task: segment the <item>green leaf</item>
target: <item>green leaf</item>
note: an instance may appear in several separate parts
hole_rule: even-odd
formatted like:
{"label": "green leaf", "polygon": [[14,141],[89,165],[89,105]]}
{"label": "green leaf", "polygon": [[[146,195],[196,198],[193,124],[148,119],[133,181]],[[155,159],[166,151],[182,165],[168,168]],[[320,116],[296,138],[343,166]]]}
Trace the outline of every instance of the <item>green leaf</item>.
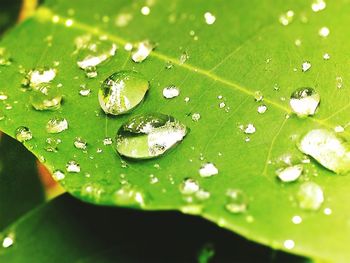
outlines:
{"label": "green leaf", "polygon": [[[250,242],[216,227],[212,224],[201,219],[183,215],[173,212],[157,212],[147,213],[124,209],[114,209],[84,204],[67,195],[63,195],[31,212],[10,226],[3,234],[7,236],[13,235],[13,245],[6,248],[0,248],[0,261],[5,262],[27,262],[29,257],[33,262],[62,262],[63,258],[65,262],[253,262],[257,260],[261,262],[291,262],[296,263],[307,262],[306,259],[274,251],[268,248]],[[211,260],[203,261],[211,255]]]}
{"label": "green leaf", "polygon": [[23,215],[44,201],[44,196],[36,165],[36,158],[31,153],[26,150],[24,146],[6,135],[2,134],[0,138],[0,231]]}
{"label": "green leaf", "polygon": [[[309,163],[303,163],[304,175],[297,183],[284,184],[278,181],[275,172],[283,165],[277,161],[282,156],[290,155],[293,163],[304,158],[296,146],[303,134],[315,128],[332,129],[337,125],[346,125],[349,119],[348,115],[349,91],[346,87],[349,76],[347,39],[350,6],[343,0],[329,2],[324,10],[313,12],[309,1],[218,1],[181,0],[173,1],[156,1],[150,7],[150,15],[140,14],[143,3],[126,1],[61,1],[48,1],[35,15],[12,31],[1,43],[13,57],[13,65],[1,68],[1,89],[10,97],[4,102],[3,109],[8,104],[13,108],[9,110],[4,109],[7,116],[0,124],[1,129],[12,136],[18,126],[30,127],[34,137],[24,144],[38,156],[45,156],[47,167],[52,171],[59,169],[65,172],[65,179],[61,181],[66,190],[81,199],[97,204],[140,207],[147,210],[174,209],[199,215],[255,241],[294,253],[342,262],[350,257],[348,246],[350,235],[348,196],[349,177],[336,175],[313,160]],[[114,146],[102,144],[105,137],[114,138],[121,125],[133,116],[152,112],[169,114],[191,129],[180,144],[163,156],[153,160],[133,161],[121,158],[115,151]],[[133,69],[140,72],[150,81],[150,89],[142,104],[129,114],[115,117],[105,115],[101,110],[97,96],[101,82],[116,71]],[[53,82],[62,85],[61,89],[64,97],[61,109],[55,112],[36,112],[28,102],[31,92],[22,92],[21,85],[24,76],[18,70],[19,65],[28,70],[56,66],[57,75]],[[88,79],[77,65],[78,56],[74,42],[76,38],[89,34],[96,38],[104,36],[119,46],[117,54],[97,67],[97,78]],[[300,118],[293,114],[289,106],[289,96],[300,87],[313,87],[320,95],[322,101],[314,117]],[[310,180],[322,187],[326,199],[318,211],[305,211],[299,208],[296,198],[302,180]],[[157,44],[156,48],[143,63],[134,63],[123,45],[147,39]],[[248,196],[248,208],[245,213],[233,214],[225,209],[228,189],[239,189]],[[192,202],[180,192],[179,187],[187,176],[198,181],[202,189],[210,192],[210,199],[203,201],[194,198]],[[69,128],[59,134],[47,134],[45,124],[55,116],[68,119]],[[206,162],[212,162],[219,170],[218,174],[208,178],[199,177],[198,169]],[[169,100],[163,98],[162,89],[170,85],[177,85],[181,91],[180,96]],[[45,151],[47,137],[61,139],[57,153]],[[279,16],[292,9],[293,19],[286,27],[279,22]],[[78,173],[67,173],[65,167],[68,161],[76,161],[82,170]],[[88,143],[85,151],[74,147],[73,142],[79,136]],[[217,18],[212,26],[205,23],[204,14],[209,11]],[[256,129],[255,134],[246,134],[238,127],[253,124]],[[84,97],[78,94],[82,83],[92,90],[90,96]],[[319,35],[319,29],[325,26],[331,30],[329,36],[324,38]],[[301,72],[302,63],[310,61],[312,66],[307,72]],[[257,113],[257,106],[264,104],[269,108],[264,114]],[[264,97],[262,102],[255,102],[256,91],[261,91]],[[294,216],[301,216],[301,224],[291,223]],[[202,117],[195,123],[191,117],[194,112]],[[349,140],[349,133],[346,129],[341,135]],[[164,69],[170,60],[174,68]],[[322,58],[326,52],[332,57],[328,60]],[[317,207],[306,201],[308,207]]]}

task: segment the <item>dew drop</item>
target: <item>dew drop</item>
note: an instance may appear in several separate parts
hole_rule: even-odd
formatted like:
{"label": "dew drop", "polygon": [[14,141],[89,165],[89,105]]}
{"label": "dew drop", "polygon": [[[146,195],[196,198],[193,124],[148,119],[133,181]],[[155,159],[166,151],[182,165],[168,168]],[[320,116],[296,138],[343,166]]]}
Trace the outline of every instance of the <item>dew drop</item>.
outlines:
{"label": "dew drop", "polygon": [[83,139],[80,137],[76,137],[74,141],[74,146],[78,149],[85,150],[87,147],[87,142]]}
{"label": "dew drop", "polygon": [[216,19],[216,18],[212,13],[208,12],[207,11],[204,15],[204,17],[206,24],[211,25],[215,23]]}
{"label": "dew drop", "polygon": [[143,6],[141,9],[141,14],[146,16],[150,14],[150,8],[147,6]]}
{"label": "dew drop", "polygon": [[0,101],[4,101],[8,99],[8,97],[4,92],[0,92]]}
{"label": "dew drop", "polygon": [[103,83],[100,89],[98,94],[99,102],[101,107],[105,113],[115,115],[119,115],[125,113],[134,108],[142,101],[146,93],[149,88],[149,83],[145,77],[141,74],[135,71],[120,71],[113,74],[106,79]]}
{"label": "dew drop", "polygon": [[22,83],[24,86],[29,87],[35,87],[42,83],[48,83],[52,81],[56,76],[56,70],[54,69],[42,68],[44,69],[39,69],[31,70],[26,74],[25,78]]}
{"label": "dew drop", "polygon": [[193,113],[191,118],[193,118],[191,119],[195,122],[198,122],[200,120],[201,116],[199,113]]}
{"label": "dew drop", "polygon": [[350,171],[350,153],[348,143],[339,137],[334,133],[325,129],[315,129],[308,132],[301,140],[298,145],[299,150],[305,154],[311,156],[316,160],[323,166],[328,169],[337,173],[344,173]]}
{"label": "dew drop", "polygon": [[226,193],[227,199],[226,205],[225,206],[226,210],[230,212],[235,214],[242,213],[246,211],[248,206],[248,200],[244,192],[238,189],[228,189]]}
{"label": "dew drop", "polygon": [[2,247],[4,248],[8,248],[10,247],[14,244],[14,240],[13,237],[9,236],[7,236],[3,239],[2,243]]}
{"label": "dew drop", "polygon": [[61,141],[60,139],[52,138],[47,138],[46,141],[46,145],[44,149],[48,152],[56,152],[59,150],[57,149],[58,145],[62,142]]}
{"label": "dew drop", "polygon": [[112,139],[113,138],[107,137],[103,140],[103,143],[105,146],[110,145],[114,142],[113,141]]}
{"label": "dew drop", "polygon": [[88,88],[87,88],[85,84],[82,84],[80,87],[79,94],[84,97],[89,96],[91,92],[92,91]]}
{"label": "dew drop", "polygon": [[259,102],[263,100],[263,95],[261,91],[256,91],[254,94],[254,98],[256,102]]}
{"label": "dew drop", "polygon": [[324,61],[325,60],[329,60],[330,59],[330,55],[327,53],[326,52],[323,56]]}
{"label": "dew drop", "polygon": [[218,170],[216,166],[212,163],[204,163],[199,170],[199,173],[201,177],[212,177],[214,175],[218,174]]}
{"label": "dew drop", "polygon": [[336,78],[336,87],[339,89],[343,87],[343,81],[342,77],[338,76]]}
{"label": "dew drop", "polygon": [[65,177],[65,173],[64,175],[63,171],[59,170],[55,170],[52,175],[53,179],[56,181],[60,181],[64,179]]}
{"label": "dew drop", "polygon": [[63,131],[68,129],[68,123],[66,119],[65,118],[55,117],[51,119],[50,119],[46,125],[46,129],[48,133],[59,133]]}
{"label": "dew drop", "polygon": [[50,83],[41,83],[34,87],[30,94],[30,100],[33,107],[37,110],[55,110],[59,109],[61,105],[62,95],[59,89],[55,86],[54,86]]}
{"label": "dew drop", "polygon": [[17,128],[15,132],[15,136],[18,141],[23,142],[31,140],[33,136],[32,137],[32,133],[30,129],[24,126],[21,126]]}
{"label": "dew drop", "polygon": [[175,98],[175,97],[179,96],[180,92],[180,91],[176,86],[172,85],[171,86],[165,87],[163,90],[163,94],[164,98],[169,99]]}
{"label": "dew drop", "polygon": [[185,178],[181,184],[180,185],[180,192],[185,195],[191,195],[196,193],[200,189],[199,185],[197,181],[191,178]]}
{"label": "dew drop", "polygon": [[289,239],[290,240],[285,240],[283,244],[286,249],[293,249],[295,247],[295,243],[294,241]]}
{"label": "dew drop", "polygon": [[245,127],[244,132],[246,134],[254,134],[256,131],[256,129],[254,125],[253,124],[249,124]]}
{"label": "dew drop", "polygon": [[326,7],[326,2],[323,0],[314,0],[311,5],[311,7],[314,12],[318,12],[324,10]]}
{"label": "dew drop", "polygon": [[155,47],[155,44],[149,41],[150,40],[146,40],[138,43],[137,42],[136,48],[132,53],[132,60],[135,62],[139,63],[144,61],[150,54]]}
{"label": "dew drop", "polygon": [[297,224],[295,225],[302,223],[302,218],[300,216],[296,215],[292,217],[292,220],[293,224]]}
{"label": "dew drop", "polygon": [[124,185],[120,188],[120,189],[115,192],[115,199],[116,203],[120,205],[139,206],[143,207],[145,203],[145,198],[143,193],[135,188],[128,184]]}
{"label": "dew drop", "polygon": [[189,58],[189,55],[186,51],[182,53],[179,59],[180,64],[184,64]]}
{"label": "dew drop", "polygon": [[279,169],[276,172],[276,173],[279,179],[283,182],[293,182],[297,180],[300,176],[301,175],[303,170],[303,166],[301,165],[294,165],[285,168]]}
{"label": "dew drop", "polygon": [[67,172],[72,173],[79,173],[81,169],[80,168],[79,162],[78,164],[76,161],[70,160],[72,161],[67,162],[66,167]]}
{"label": "dew drop", "polygon": [[264,114],[267,110],[267,106],[265,105],[259,105],[257,109],[257,112],[260,114]]}
{"label": "dew drop", "polygon": [[324,196],[322,188],[317,184],[313,182],[304,182],[300,187],[297,194],[297,198],[299,203],[299,207],[302,209],[307,210],[318,210],[322,204],[324,200]]}
{"label": "dew drop", "polygon": [[308,61],[306,61],[302,63],[302,72],[304,72],[308,71],[311,67],[312,66],[310,62]]}
{"label": "dew drop", "polygon": [[130,119],[125,123],[122,126],[118,131],[116,141],[117,141],[116,146],[118,153],[126,157],[137,159],[147,159],[157,157],[163,154],[167,151],[172,148],[184,138],[188,131],[185,125],[182,124],[177,120],[171,116],[157,113],[153,113],[151,114],[139,115]]}
{"label": "dew drop", "polygon": [[300,88],[296,90],[291,94],[290,103],[290,105],[294,113],[295,113],[300,117],[304,117],[310,115],[314,115],[318,106],[320,102],[320,96],[314,89],[310,88]]}
{"label": "dew drop", "polygon": [[324,38],[326,38],[330,33],[330,31],[328,27],[322,27],[319,31],[319,35]]}
{"label": "dew drop", "polygon": [[294,15],[294,11],[290,10],[289,10],[285,13],[281,14],[279,18],[279,22],[284,26],[286,26],[293,22]]}
{"label": "dew drop", "polygon": [[336,133],[341,133],[345,131],[344,127],[339,125],[335,127],[334,130]]}

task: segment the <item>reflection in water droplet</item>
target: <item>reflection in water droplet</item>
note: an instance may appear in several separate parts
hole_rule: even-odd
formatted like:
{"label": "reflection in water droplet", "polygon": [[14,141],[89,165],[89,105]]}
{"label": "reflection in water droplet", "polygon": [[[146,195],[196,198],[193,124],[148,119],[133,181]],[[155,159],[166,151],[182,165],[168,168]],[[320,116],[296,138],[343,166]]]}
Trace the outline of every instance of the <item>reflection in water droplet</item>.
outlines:
{"label": "reflection in water droplet", "polygon": [[285,168],[279,169],[276,172],[276,173],[279,179],[283,182],[291,182],[295,181],[299,178],[302,173],[303,169],[303,166],[301,165],[294,165]]}
{"label": "reflection in water droplet", "polygon": [[125,113],[137,106],[143,99],[149,87],[149,83],[145,77],[141,74],[135,71],[120,71],[113,74],[106,79],[103,83],[99,91],[98,96],[100,105],[104,112],[108,114],[117,115]]}
{"label": "reflection in water droplet", "polygon": [[51,119],[50,119],[46,125],[46,129],[48,133],[59,133],[67,129],[68,129],[68,123],[66,119],[65,118],[55,117]]}
{"label": "reflection in water droplet", "polygon": [[313,182],[306,182],[301,185],[297,194],[297,198],[299,203],[299,207],[305,210],[318,210],[322,204],[324,200],[324,197],[322,188],[317,184]]}
{"label": "reflection in water droplet", "polygon": [[293,22],[294,15],[294,11],[290,10],[289,10],[285,13],[281,14],[279,18],[279,22],[284,26],[286,26],[290,24],[292,22]]}
{"label": "reflection in water droplet", "polygon": [[41,83],[34,87],[30,94],[30,100],[33,107],[37,110],[57,110],[61,105],[62,95],[59,89],[55,86],[50,83]]}
{"label": "reflection in water droplet", "polygon": [[72,173],[79,173],[81,169],[80,168],[79,162],[78,164],[76,161],[72,160],[68,162],[67,161],[66,168],[67,172]]}
{"label": "reflection in water droplet", "polygon": [[150,55],[151,51],[155,48],[155,44],[149,41],[150,40],[147,40],[137,43],[136,48],[132,53],[132,59],[133,61],[138,63],[142,62]]}
{"label": "reflection in water droplet", "polygon": [[298,145],[299,150],[305,154],[312,156],[316,160],[324,167],[337,173],[344,173],[350,171],[350,152],[348,143],[342,139],[332,132],[325,129],[316,129],[308,132],[301,140]]}
{"label": "reflection in water droplet", "polygon": [[87,147],[87,142],[83,139],[80,137],[76,137],[78,138],[75,138],[74,142],[74,146],[78,149],[85,150]]}
{"label": "reflection in water droplet", "polygon": [[230,212],[235,214],[242,213],[246,211],[248,206],[248,199],[243,191],[242,191],[238,189],[228,189],[226,193],[227,199],[227,201],[225,206],[226,210]]}
{"label": "reflection in water droplet", "polygon": [[314,115],[319,104],[320,100],[320,96],[314,89],[310,88],[300,88],[295,91],[291,94],[290,103],[290,105],[293,111],[300,117],[304,117],[310,115]]}
{"label": "reflection in water droplet", "polygon": [[180,91],[176,86],[172,85],[171,86],[165,87],[163,90],[163,94],[164,98],[171,99],[176,97],[179,96],[180,92]]}
{"label": "reflection in water droplet", "polygon": [[28,141],[32,139],[32,133],[29,128],[22,126],[21,126],[17,128],[15,132],[15,136],[18,141],[23,142]]}
{"label": "reflection in water droplet", "polygon": [[161,155],[173,147],[184,138],[188,131],[185,125],[182,124],[177,120],[171,116],[157,113],[140,115],[132,118],[122,125],[122,126],[118,131],[116,139],[117,143],[116,147],[119,154],[130,158],[141,159],[147,159],[156,157]]}
{"label": "reflection in water droplet", "polygon": [[201,177],[210,177],[214,175],[218,174],[218,170],[216,166],[212,163],[206,163],[204,164],[203,164],[199,170],[199,173]]}
{"label": "reflection in water droplet", "polygon": [[181,184],[180,185],[180,192],[185,195],[190,195],[194,194],[200,189],[197,181],[191,178],[185,178]]}

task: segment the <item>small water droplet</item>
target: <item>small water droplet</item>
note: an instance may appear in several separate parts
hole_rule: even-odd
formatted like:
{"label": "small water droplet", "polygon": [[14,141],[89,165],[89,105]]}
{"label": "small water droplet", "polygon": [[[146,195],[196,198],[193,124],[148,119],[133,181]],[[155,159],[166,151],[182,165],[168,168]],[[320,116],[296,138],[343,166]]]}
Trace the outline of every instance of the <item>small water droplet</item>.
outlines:
{"label": "small water droplet", "polygon": [[260,114],[264,114],[266,112],[267,108],[267,106],[265,105],[259,105],[257,109],[257,112]]}
{"label": "small water droplet", "polygon": [[66,119],[65,118],[55,117],[51,119],[50,119],[46,125],[46,129],[48,133],[59,133],[63,131],[68,129],[68,123]]}
{"label": "small water droplet", "polygon": [[261,102],[263,99],[263,95],[261,91],[256,91],[254,94],[254,98],[256,102]]}
{"label": "small water droplet", "polygon": [[331,215],[332,213],[332,209],[328,208],[325,208],[323,211],[325,215]]}
{"label": "small water droplet", "polygon": [[327,53],[326,52],[323,56],[324,61],[325,60],[329,60],[330,59],[330,55]]}
{"label": "small water droplet", "polygon": [[171,86],[165,87],[163,90],[163,94],[164,98],[171,99],[176,97],[179,96],[180,92],[180,91],[176,86],[172,85]]}
{"label": "small water droplet", "polygon": [[14,243],[14,237],[10,235],[9,235],[5,237],[2,242],[2,246],[3,248],[7,248],[11,247]]}
{"label": "small water droplet", "polygon": [[143,6],[141,9],[141,14],[146,16],[150,14],[150,8],[147,6]]}
{"label": "small water droplet", "polygon": [[0,100],[3,101],[7,100],[8,98],[8,97],[4,92],[0,92]]}
{"label": "small water droplet", "polygon": [[112,138],[108,137],[106,137],[107,138],[104,138],[103,143],[106,147],[106,145],[111,145],[113,142]]}
{"label": "small water droplet", "polygon": [[120,205],[137,206],[143,207],[145,204],[145,198],[143,193],[135,188],[128,184],[124,184],[120,189],[116,191],[115,195],[115,199],[116,203]]}
{"label": "small water droplet", "polygon": [[281,14],[279,18],[279,22],[284,26],[286,26],[293,22],[294,15],[294,11],[290,10],[289,10],[285,13]]}
{"label": "small water droplet", "polygon": [[256,129],[254,125],[252,124],[248,124],[244,129],[244,133],[247,134],[254,134],[256,131]]}
{"label": "small water droplet", "polygon": [[330,33],[330,31],[328,27],[322,27],[321,29],[320,27],[319,34],[320,36],[324,38],[326,38]]}
{"label": "small water droplet", "polygon": [[292,240],[285,240],[283,244],[286,249],[293,249],[295,246],[295,242]]}
{"label": "small water droplet", "polygon": [[308,71],[311,67],[312,66],[310,62],[308,61],[306,61],[302,63],[302,72],[304,72]]}
{"label": "small water droplet", "polygon": [[184,138],[188,131],[185,125],[182,124],[177,120],[171,116],[157,113],[140,115],[132,118],[122,125],[122,126],[118,131],[116,139],[117,143],[116,147],[119,154],[130,158],[141,159],[147,159],[156,157],[163,154],[172,148]]}
{"label": "small water droplet", "polygon": [[290,101],[290,105],[294,113],[295,113],[300,117],[304,117],[310,115],[314,115],[319,104],[320,100],[320,96],[314,89],[310,88],[302,88],[295,90],[291,95]]}
{"label": "small water droplet", "polygon": [[302,218],[300,216],[296,215],[292,217],[292,220],[293,224],[300,224],[302,222]]}
{"label": "small water droplet", "polygon": [[317,184],[313,182],[304,182],[300,187],[297,194],[297,198],[299,203],[299,207],[302,209],[307,210],[318,210],[322,204],[324,200],[324,196],[322,188]]}
{"label": "small water droplet", "polygon": [[301,165],[294,165],[285,168],[279,169],[276,172],[276,173],[279,179],[283,182],[293,182],[297,180],[300,176],[301,175],[303,170],[303,166]]}
{"label": "small water droplet", "polygon": [[244,192],[238,189],[228,189],[226,193],[227,199],[226,205],[225,206],[226,210],[230,212],[235,214],[242,213],[246,211],[248,206],[248,200]]}
{"label": "small water droplet", "polygon": [[74,146],[78,149],[85,150],[87,147],[87,142],[83,139],[80,137],[76,137],[74,141]]}
{"label": "small water droplet", "polygon": [[305,154],[310,156],[317,160],[320,164],[328,169],[333,171],[337,173],[344,173],[350,171],[350,153],[348,143],[334,133],[325,129],[315,129],[310,131],[304,136],[302,138],[298,145],[299,150]]}
{"label": "small water droplet", "polygon": [[167,69],[168,70],[173,68],[174,67],[174,63],[173,65],[172,61],[167,61],[165,65],[165,69]]}
{"label": "small water droplet", "polygon": [[206,12],[204,15],[204,17],[206,24],[210,25],[214,24],[215,20],[216,22],[216,17],[211,13],[210,12]]}
{"label": "small water droplet", "polygon": [[296,39],[295,42],[294,42],[297,47],[300,47],[302,43],[303,42],[299,39]]}
{"label": "small water droplet", "polygon": [[324,10],[326,7],[326,2],[323,0],[314,0],[311,5],[311,7],[314,12],[318,12]]}
{"label": "small water droplet", "polygon": [[132,53],[132,59],[133,61],[138,63],[142,62],[150,55],[151,51],[155,48],[155,44],[148,40],[144,40],[146,41],[142,41],[136,44],[136,48]]}
{"label": "small water droplet", "polygon": [[180,185],[180,192],[185,195],[190,195],[194,194],[200,189],[199,185],[197,181],[191,178],[185,178],[181,184]]}
{"label": "small water droplet", "polygon": [[18,141],[23,142],[31,140],[33,136],[32,137],[32,133],[30,129],[26,127],[22,126],[21,126],[17,128],[15,132],[15,136]]}
{"label": "small water droplet", "polygon": [[55,110],[59,109],[61,105],[62,95],[59,89],[55,86],[50,83],[40,83],[33,88],[30,94],[30,100],[33,107],[37,110]]}
{"label": "small water droplet", "polygon": [[72,160],[70,161],[68,161],[66,165],[66,168],[67,172],[72,173],[79,173],[81,169],[79,163],[75,162],[77,161]]}
{"label": "small water droplet", "polygon": [[159,182],[159,181],[158,177],[157,177],[152,174],[150,176],[150,184],[155,184]]}
{"label": "small water droplet", "polygon": [[85,84],[84,84],[80,85],[80,87],[79,94],[84,97],[89,96],[91,92],[91,89],[87,88]]}
{"label": "small water droplet", "polygon": [[120,71],[113,74],[106,79],[103,83],[100,89],[98,94],[99,102],[101,107],[105,113],[115,115],[119,115],[125,113],[134,108],[142,101],[146,93],[149,88],[149,83],[145,77],[141,74],[135,71]]}
{"label": "small water droplet", "polygon": [[64,179],[65,177],[65,173],[64,175],[63,171],[59,170],[55,170],[52,175],[53,179],[56,181],[60,181]]}
{"label": "small water droplet", "polygon": [[342,77],[338,76],[336,78],[336,87],[339,89],[343,87],[343,81]]}
{"label": "small water droplet", "polygon": [[341,133],[345,131],[344,127],[339,125],[335,127],[334,130],[336,133]]}
{"label": "small water droplet", "polygon": [[201,177],[210,177],[214,175],[218,174],[218,170],[216,166],[212,163],[206,163],[204,164],[203,164],[199,170],[199,173]]}
{"label": "small water droplet", "polygon": [[191,119],[195,122],[198,122],[200,120],[201,116],[199,113],[193,113],[191,118],[193,118]]}
{"label": "small water droplet", "polygon": [[179,59],[180,64],[184,64],[190,57],[188,53],[186,51],[182,53]]}
{"label": "small water droplet", "polygon": [[12,62],[10,57],[5,48],[4,47],[0,47],[0,66],[7,66],[11,65]]}
{"label": "small water droplet", "polygon": [[46,143],[45,150],[48,152],[57,152],[57,148],[58,146],[61,142],[61,140],[60,139],[52,138],[48,138],[46,139]]}

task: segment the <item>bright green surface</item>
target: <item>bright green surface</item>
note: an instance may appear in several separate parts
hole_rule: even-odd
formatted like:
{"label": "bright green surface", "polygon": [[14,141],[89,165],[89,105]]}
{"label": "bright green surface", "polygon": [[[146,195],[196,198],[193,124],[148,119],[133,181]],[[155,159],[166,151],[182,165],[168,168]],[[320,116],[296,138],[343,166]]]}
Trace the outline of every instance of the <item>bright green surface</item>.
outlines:
{"label": "bright green surface", "polygon": [[[290,154],[297,159],[302,157],[291,137],[299,136],[314,128],[332,128],[337,125],[345,125],[348,121],[349,90],[347,86],[349,75],[349,51],[347,47],[350,4],[346,0],[329,2],[326,9],[318,13],[312,12],[309,1],[202,1],[196,0],[158,1],[152,6],[150,16],[140,14],[142,3],[126,1],[62,1],[49,1],[36,15],[13,30],[1,43],[12,53],[14,62],[12,66],[0,68],[1,90],[10,96],[7,102],[14,107],[6,112],[8,118],[0,122],[1,129],[13,136],[16,128],[22,125],[27,126],[32,130],[34,138],[25,145],[38,156],[44,156],[48,168],[65,170],[66,161],[75,160],[82,166],[79,174],[67,174],[62,186],[77,197],[98,204],[137,206],[134,201],[116,197],[115,193],[120,187],[121,173],[132,185],[132,197],[143,196],[143,209],[178,209],[195,213],[253,240],[281,249],[285,240],[292,239],[296,245],[290,252],[332,260],[345,261],[350,257],[348,246],[350,239],[348,189],[350,178],[333,174],[314,163],[304,165],[305,175],[323,187],[326,200],[319,212],[305,212],[299,209],[294,197],[301,183],[283,185],[276,180],[275,171],[279,166],[268,164],[284,154]],[[107,136],[114,138],[117,130],[126,119],[135,114],[144,112],[159,112],[172,115],[191,129],[183,142],[165,156],[153,160],[136,162],[126,160],[129,166],[123,169],[120,159],[111,146],[104,146],[102,140]],[[120,117],[106,117],[99,107],[97,93],[101,82],[112,73],[124,69],[135,69],[150,79],[151,87],[143,103],[128,115]],[[55,83],[63,83],[64,104],[59,112],[37,112],[28,105],[28,93],[20,91],[20,83],[23,77],[18,71],[19,64],[28,69],[53,65],[54,61],[60,62]],[[86,34],[106,35],[120,46],[116,56],[99,67],[97,79],[86,79],[84,72],[77,67],[74,43],[74,38]],[[313,86],[321,95],[321,104],[315,116],[300,120],[289,111],[288,98],[295,89],[304,86]],[[199,180],[200,186],[212,193],[210,198],[190,210],[179,191],[179,185],[186,176]],[[45,125],[50,118],[57,115],[68,119],[69,129],[60,134],[52,136],[62,140],[57,153],[49,153],[44,150],[46,137]],[[159,43],[152,55],[140,64],[133,63],[123,46],[126,42],[147,39]],[[224,209],[226,198],[225,193],[228,188],[242,189],[249,197],[249,211],[240,215],[232,215]],[[206,160],[215,163],[220,173],[212,178],[199,178],[198,169]],[[181,88],[180,96],[170,101],[162,97],[162,89],[171,83]],[[258,89],[263,93],[268,110],[262,115],[257,113],[258,103],[254,101],[254,94]],[[278,21],[279,15],[290,9],[295,12],[293,24],[282,26]],[[78,135],[88,141],[88,154],[73,147],[73,141]],[[237,126],[253,123],[257,130],[246,143],[246,136]],[[117,27],[114,20],[121,14],[130,14],[132,18],[126,27]],[[78,93],[80,85],[85,83],[93,92],[89,97],[81,97]],[[203,14],[208,11],[217,16],[214,25],[206,25]],[[317,34],[322,25],[330,28],[330,35],[324,39]],[[307,60],[313,65],[308,72],[301,72],[301,64]],[[185,50],[190,58],[182,66],[178,59]],[[290,221],[296,214],[303,218],[302,224],[296,225]],[[335,77],[343,77],[343,89],[337,89]],[[197,122],[192,121],[191,114],[199,112],[202,118]],[[160,180],[155,184],[149,184],[151,173]],[[163,69],[170,59],[175,66],[169,70]],[[68,28],[64,25],[67,18],[73,19],[73,25]],[[55,14],[61,16],[59,23],[50,22]],[[325,215],[322,210],[327,207],[332,209],[332,215]],[[325,51],[332,56],[327,62],[322,58]],[[45,40],[51,34],[53,40],[50,48]],[[193,29],[199,40],[194,40],[190,33]],[[293,43],[300,38],[302,44],[299,48]],[[225,101],[226,108],[219,108],[220,101]],[[307,23],[301,22],[300,16],[307,17]],[[278,92],[273,89],[276,84],[280,87]],[[189,97],[190,101],[185,104],[184,97]],[[344,137],[350,137],[346,130]],[[96,153],[99,147],[103,153]],[[224,100],[217,99],[220,94]],[[69,16],[74,9],[75,15]]]}

